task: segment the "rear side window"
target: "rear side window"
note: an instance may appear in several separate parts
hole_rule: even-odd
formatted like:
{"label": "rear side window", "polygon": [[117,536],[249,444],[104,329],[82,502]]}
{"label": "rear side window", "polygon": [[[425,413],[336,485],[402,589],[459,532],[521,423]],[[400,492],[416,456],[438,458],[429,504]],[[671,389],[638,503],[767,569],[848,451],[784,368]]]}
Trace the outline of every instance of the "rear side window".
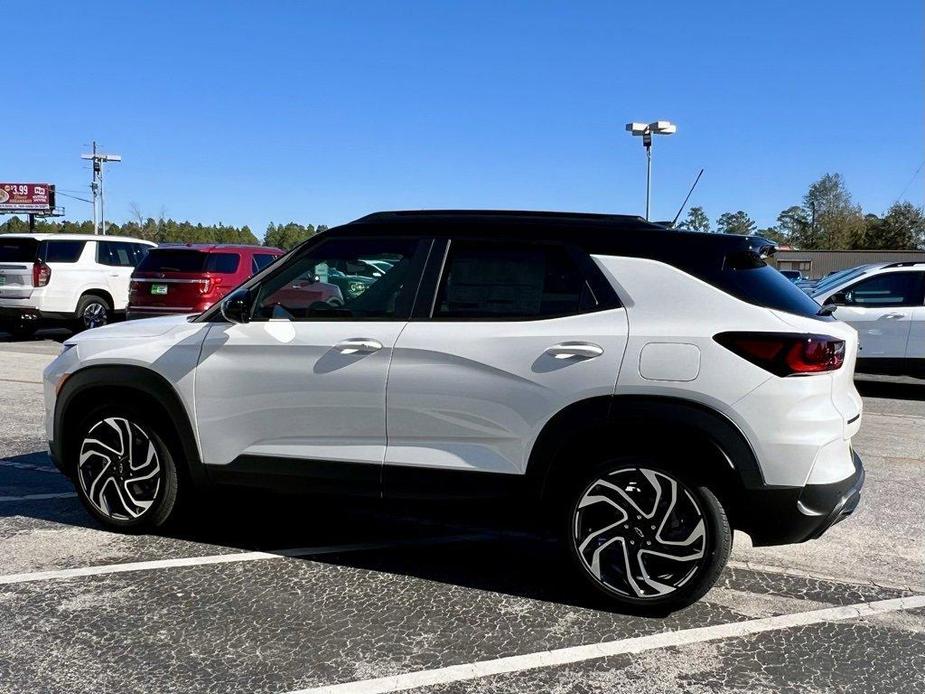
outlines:
{"label": "rear side window", "polygon": [[252,260],[252,272],[255,274],[273,262],[277,256],[271,254],[259,253],[254,253]]}
{"label": "rear side window", "polygon": [[43,241],[40,245],[37,256],[47,263],[76,263],[82,253],[86,243],[85,241],[61,241]]}
{"label": "rear side window", "polygon": [[452,241],[433,314],[434,318],[457,319],[536,319],[577,314],[606,307],[593,289],[578,258],[566,247],[556,244],[500,243],[488,241]]}
{"label": "rear side window", "polygon": [[39,244],[35,239],[27,238],[5,238],[0,234],[0,262],[34,262]]}

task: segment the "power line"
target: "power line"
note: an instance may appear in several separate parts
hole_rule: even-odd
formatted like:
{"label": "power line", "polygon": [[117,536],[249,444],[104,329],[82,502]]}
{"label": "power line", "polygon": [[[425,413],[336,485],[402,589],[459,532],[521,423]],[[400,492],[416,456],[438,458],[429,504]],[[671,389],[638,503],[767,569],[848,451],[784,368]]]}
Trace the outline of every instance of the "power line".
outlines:
{"label": "power line", "polygon": [[93,201],[91,200],[68,194],[60,191],[61,190],[55,190],[56,195],[59,195],[77,200],[90,204],[93,204]]}
{"label": "power line", "polygon": [[904,196],[906,192],[915,180],[919,174],[925,166],[925,160],[919,166],[897,198],[894,200],[898,202]]}

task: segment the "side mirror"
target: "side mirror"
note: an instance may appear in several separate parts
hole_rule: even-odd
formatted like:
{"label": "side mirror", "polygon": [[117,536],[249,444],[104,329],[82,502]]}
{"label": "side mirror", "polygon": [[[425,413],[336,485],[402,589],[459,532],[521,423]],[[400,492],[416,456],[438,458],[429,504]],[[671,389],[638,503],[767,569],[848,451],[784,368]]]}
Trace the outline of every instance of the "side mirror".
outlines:
{"label": "side mirror", "polygon": [[251,297],[250,290],[242,288],[234,291],[222,300],[220,307],[221,313],[225,320],[232,323],[239,324],[248,323],[250,319]]}
{"label": "side mirror", "polygon": [[848,300],[847,295],[843,292],[837,292],[829,297],[824,303],[827,305],[848,305]]}

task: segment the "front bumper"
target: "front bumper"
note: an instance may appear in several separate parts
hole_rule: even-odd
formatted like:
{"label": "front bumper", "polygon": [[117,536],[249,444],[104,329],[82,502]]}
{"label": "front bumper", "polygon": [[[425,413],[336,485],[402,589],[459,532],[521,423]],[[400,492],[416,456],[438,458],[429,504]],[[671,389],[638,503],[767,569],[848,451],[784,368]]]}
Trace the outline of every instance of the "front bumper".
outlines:
{"label": "front bumper", "polygon": [[802,488],[748,490],[740,511],[737,526],[749,534],[755,546],[762,546],[798,543],[818,538],[834,525],[851,515],[859,504],[861,491],[865,478],[863,464],[856,452],[851,451],[855,472],[846,479],[830,484],[807,485]]}

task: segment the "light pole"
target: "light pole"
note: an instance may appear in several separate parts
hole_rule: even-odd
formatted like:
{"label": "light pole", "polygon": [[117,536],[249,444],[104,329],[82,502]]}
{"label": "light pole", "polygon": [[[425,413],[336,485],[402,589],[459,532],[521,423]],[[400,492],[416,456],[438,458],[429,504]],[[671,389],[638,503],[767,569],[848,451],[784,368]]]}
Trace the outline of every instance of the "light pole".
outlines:
{"label": "light pole", "polygon": [[[82,154],[80,158],[92,161],[93,170],[91,188],[93,200],[94,220],[94,234],[106,234],[106,230],[104,210],[103,183],[103,162],[121,162],[122,159],[120,155],[98,153],[95,140],[92,144],[92,153],[88,154]],[[97,225],[97,199],[99,196],[99,229]]]}
{"label": "light pole", "polygon": [[648,124],[635,122],[627,123],[625,128],[634,136],[641,136],[644,147],[646,151],[647,160],[646,177],[646,194],[645,219],[649,220],[650,206],[651,172],[651,163],[652,159],[651,155],[652,137],[653,134],[664,135],[670,135],[676,132],[677,126],[668,121],[663,121],[659,120]]}

